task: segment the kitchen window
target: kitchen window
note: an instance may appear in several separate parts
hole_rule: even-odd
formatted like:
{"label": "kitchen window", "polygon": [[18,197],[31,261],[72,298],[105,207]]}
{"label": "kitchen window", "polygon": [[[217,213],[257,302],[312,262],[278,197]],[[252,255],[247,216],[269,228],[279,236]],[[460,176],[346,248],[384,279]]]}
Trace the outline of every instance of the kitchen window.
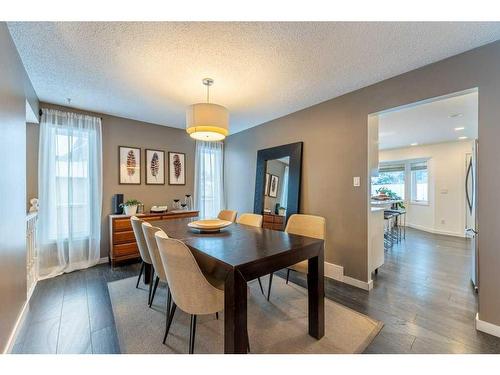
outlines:
{"label": "kitchen window", "polygon": [[410,170],[411,192],[411,202],[419,204],[428,204],[428,194],[429,186],[428,182],[429,178],[428,174],[427,161],[422,161],[418,162],[414,162],[410,163]]}
{"label": "kitchen window", "polygon": [[379,172],[377,177],[372,178],[371,193],[372,197],[378,194],[377,190],[384,189],[388,189],[392,191],[398,195],[401,199],[405,199],[405,163],[399,163],[397,164],[381,164],[379,168]]}

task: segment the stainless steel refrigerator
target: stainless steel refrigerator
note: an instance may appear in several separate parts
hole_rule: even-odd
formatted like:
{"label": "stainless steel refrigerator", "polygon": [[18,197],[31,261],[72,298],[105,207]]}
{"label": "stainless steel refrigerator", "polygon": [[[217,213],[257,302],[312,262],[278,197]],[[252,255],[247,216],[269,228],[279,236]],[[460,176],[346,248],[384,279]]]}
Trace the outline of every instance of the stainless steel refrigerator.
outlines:
{"label": "stainless steel refrigerator", "polygon": [[477,165],[478,143],[475,139],[471,153],[466,155],[466,174],[465,185],[466,207],[466,224],[465,233],[466,237],[470,239],[470,243],[472,252],[471,277],[472,285],[477,293],[479,286],[478,263],[478,250],[477,241],[478,231],[476,218],[477,208]]}

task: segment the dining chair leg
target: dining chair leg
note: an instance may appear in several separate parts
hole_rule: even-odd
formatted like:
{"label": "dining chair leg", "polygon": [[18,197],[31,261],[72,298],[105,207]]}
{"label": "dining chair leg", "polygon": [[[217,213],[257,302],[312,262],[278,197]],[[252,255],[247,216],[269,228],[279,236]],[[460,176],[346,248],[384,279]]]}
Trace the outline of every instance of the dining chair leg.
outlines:
{"label": "dining chair leg", "polygon": [[167,322],[166,329],[163,341],[163,344],[165,344],[168,334],[176,309],[177,306],[176,306],[175,302],[174,302],[171,310],[169,315],[168,316]]}
{"label": "dining chair leg", "polygon": [[194,352],[195,335],[196,329],[196,315],[192,314],[191,316],[190,329],[189,348],[189,354],[193,354]]}
{"label": "dining chair leg", "polygon": [[216,320],[220,319],[219,318],[218,312],[215,313],[216,317]]}
{"label": "dining chair leg", "polygon": [[166,310],[166,314],[167,322],[170,313],[172,301],[171,294],[168,284],[167,285],[167,293]]}
{"label": "dining chair leg", "polygon": [[155,294],[160,280],[158,276],[157,276],[155,280],[155,281],[151,297],[149,304],[149,308],[150,307],[152,306]]}
{"label": "dining chair leg", "polygon": [[287,269],[286,282],[287,285],[289,281],[290,269]]}
{"label": "dining chair leg", "polygon": [[149,290],[148,301],[148,305],[150,305],[151,301],[152,291],[153,287],[154,273],[154,269],[155,268],[151,267],[152,268],[151,270],[149,284]]}
{"label": "dining chair leg", "polygon": [[272,282],[273,277],[273,273],[271,273],[269,277],[269,281],[268,290],[267,300],[269,301],[270,297]]}
{"label": "dining chair leg", "polygon": [[262,294],[265,295],[264,292],[262,284],[260,277],[258,277],[258,281],[260,289]]}
{"label": "dining chair leg", "polygon": [[139,275],[137,280],[136,287],[137,289],[138,287],[142,273],[143,273],[145,265],[144,261],[141,261],[141,267]]}

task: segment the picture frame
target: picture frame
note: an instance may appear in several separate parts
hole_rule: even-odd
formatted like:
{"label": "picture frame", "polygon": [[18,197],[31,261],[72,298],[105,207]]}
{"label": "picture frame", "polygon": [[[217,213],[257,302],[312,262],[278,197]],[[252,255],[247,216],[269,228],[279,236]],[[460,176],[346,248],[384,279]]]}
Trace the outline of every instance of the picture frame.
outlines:
{"label": "picture frame", "polygon": [[186,172],[185,168],[186,164],[186,158],[185,153],[177,152],[168,152],[168,165],[169,185],[186,185]]}
{"label": "picture frame", "polygon": [[151,149],[145,149],[145,183],[148,185],[165,185],[165,151],[161,150]]}
{"label": "picture frame", "polygon": [[276,198],[278,193],[279,183],[279,177],[271,174],[269,188],[269,196],[273,198]]}
{"label": "picture frame", "polygon": [[265,175],[265,181],[264,196],[268,196],[269,194],[269,189],[270,175],[271,174],[267,173]]}
{"label": "picture frame", "polygon": [[119,146],[118,149],[119,173],[119,184],[124,185],[141,185],[141,148],[128,146]]}

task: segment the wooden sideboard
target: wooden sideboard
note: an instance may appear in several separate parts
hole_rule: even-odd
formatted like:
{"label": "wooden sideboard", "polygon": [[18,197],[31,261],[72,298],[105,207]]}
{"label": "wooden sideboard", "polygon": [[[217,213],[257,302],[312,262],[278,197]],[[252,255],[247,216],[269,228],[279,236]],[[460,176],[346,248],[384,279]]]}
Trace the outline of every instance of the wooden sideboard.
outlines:
{"label": "wooden sideboard", "polygon": [[274,214],[264,214],[263,217],[263,228],[276,230],[283,231],[285,228],[285,216],[282,216]]}
{"label": "wooden sideboard", "polygon": [[[122,261],[140,258],[140,256],[135,237],[130,220],[130,216],[124,215],[109,215],[110,235],[110,239],[109,260],[112,266],[113,266]],[[137,214],[136,216],[141,219],[150,222],[160,220],[165,220],[192,217],[197,217],[199,213],[198,211],[174,211],[160,214]]]}

